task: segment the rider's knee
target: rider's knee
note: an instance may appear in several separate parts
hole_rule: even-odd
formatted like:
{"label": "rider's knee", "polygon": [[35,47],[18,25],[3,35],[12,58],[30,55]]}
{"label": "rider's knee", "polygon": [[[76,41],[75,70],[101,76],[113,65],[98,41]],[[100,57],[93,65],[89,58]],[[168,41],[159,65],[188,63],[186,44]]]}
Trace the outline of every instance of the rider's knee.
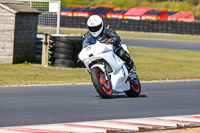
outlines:
{"label": "rider's knee", "polygon": [[116,53],[121,59],[125,60],[129,58],[130,58],[129,53],[121,47],[117,49],[116,48]]}

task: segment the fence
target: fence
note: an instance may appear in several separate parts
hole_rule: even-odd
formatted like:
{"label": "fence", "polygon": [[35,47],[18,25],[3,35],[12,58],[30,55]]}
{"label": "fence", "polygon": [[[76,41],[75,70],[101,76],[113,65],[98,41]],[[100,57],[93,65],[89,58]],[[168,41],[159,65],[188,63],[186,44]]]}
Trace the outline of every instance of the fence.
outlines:
{"label": "fence", "polygon": [[[117,30],[133,31],[146,32],[169,33],[182,34],[200,35],[200,22],[190,22],[172,21],[167,21],[141,20],[123,19],[118,19],[104,18],[105,25],[106,24],[112,25],[113,28]],[[86,17],[75,17],[65,16],[61,16],[61,27],[80,28],[87,28],[87,27],[86,23],[88,18]]]}
{"label": "fence", "polygon": [[[50,0],[17,0],[23,2],[25,3],[23,4],[29,5],[31,7],[36,9],[40,11],[42,13],[39,15],[39,19],[38,24],[39,25],[38,32],[46,32],[55,33],[59,34],[60,24],[60,15],[61,3],[60,1]],[[56,13],[57,12],[59,13]]]}
{"label": "fence", "polygon": [[[200,22],[190,22],[170,21],[164,21],[138,20],[126,19],[122,19],[104,18],[105,25],[106,24],[108,24],[112,25],[114,29],[118,30],[133,31],[146,32],[167,33],[183,34],[200,35]],[[61,5],[60,1],[50,0],[17,0],[23,2],[28,5],[40,11],[41,13],[39,16],[39,23],[38,21],[39,28],[38,32],[46,32],[55,33],[59,34],[59,29],[61,25],[61,27],[78,28],[87,28],[86,23],[88,18],[86,17],[79,17],[63,16],[57,15],[60,14],[60,5]],[[58,9],[56,9],[56,11],[52,12],[49,10],[55,7],[55,5],[51,6],[51,3],[58,3]],[[59,12],[57,13],[56,13],[57,10]]]}

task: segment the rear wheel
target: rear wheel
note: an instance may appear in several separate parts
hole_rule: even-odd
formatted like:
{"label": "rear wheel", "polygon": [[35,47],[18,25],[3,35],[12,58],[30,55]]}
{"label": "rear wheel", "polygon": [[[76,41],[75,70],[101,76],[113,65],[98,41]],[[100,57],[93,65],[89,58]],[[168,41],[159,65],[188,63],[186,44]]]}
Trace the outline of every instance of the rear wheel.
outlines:
{"label": "rear wheel", "polygon": [[91,76],[93,84],[96,90],[101,97],[106,98],[110,98],[112,95],[112,87],[111,83],[109,79],[107,80],[106,80],[104,72],[99,68],[97,66],[96,68],[92,68],[91,71]]}
{"label": "rear wheel", "polygon": [[131,79],[130,84],[130,90],[125,92],[129,97],[138,97],[141,91],[141,86],[139,78],[132,81]]}

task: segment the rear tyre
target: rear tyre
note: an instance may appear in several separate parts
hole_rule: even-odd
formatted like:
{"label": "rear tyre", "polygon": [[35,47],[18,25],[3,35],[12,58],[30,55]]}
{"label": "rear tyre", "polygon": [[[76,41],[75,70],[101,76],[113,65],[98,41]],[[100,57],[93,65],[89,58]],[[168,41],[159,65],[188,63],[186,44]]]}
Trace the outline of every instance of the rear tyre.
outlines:
{"label": "rear tyre", "polygon": [[106,82],[105,78],[104,73],[100,68],[96,67],[97,68],[92,68],[91,71],[91,78],[94,86],[99,95],[103,98],[110,98],[112,95],[112,86],[110,80],[107,80]]}
{"label": "rear tyre", "polygon": [[137,81],[130,81],[130,90],[125,92],[127,96],[132,97],[138,97],[141,91],[141,86],[139,78],[137,79],[135,80]]}

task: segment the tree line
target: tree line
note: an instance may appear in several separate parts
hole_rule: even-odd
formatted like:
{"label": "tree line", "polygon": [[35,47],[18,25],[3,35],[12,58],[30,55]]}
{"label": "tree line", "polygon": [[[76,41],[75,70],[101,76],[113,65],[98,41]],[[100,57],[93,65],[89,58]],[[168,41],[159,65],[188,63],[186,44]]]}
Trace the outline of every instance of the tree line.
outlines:
{"label": "tree line", "polygon": [[150,2],[161,2],[165,1],[176,2],[184,2],[184,1],[194,5],[200,5],[200,0],[147,0]]}

